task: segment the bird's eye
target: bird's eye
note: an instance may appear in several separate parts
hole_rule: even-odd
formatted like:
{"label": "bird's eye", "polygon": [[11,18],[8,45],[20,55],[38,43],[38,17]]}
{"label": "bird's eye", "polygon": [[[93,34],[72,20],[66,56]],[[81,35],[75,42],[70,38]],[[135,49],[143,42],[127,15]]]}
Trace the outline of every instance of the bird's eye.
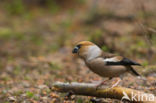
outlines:
{"label": "bird's eye", "polygon": [[79,49],[80,49],[81,45],[76,45],[73,50],[72,53],[78,53]]}
{"label": "bird's eye", "polygon": [[75,47],[78,47],[80,49],[82,45],[80,44]]}

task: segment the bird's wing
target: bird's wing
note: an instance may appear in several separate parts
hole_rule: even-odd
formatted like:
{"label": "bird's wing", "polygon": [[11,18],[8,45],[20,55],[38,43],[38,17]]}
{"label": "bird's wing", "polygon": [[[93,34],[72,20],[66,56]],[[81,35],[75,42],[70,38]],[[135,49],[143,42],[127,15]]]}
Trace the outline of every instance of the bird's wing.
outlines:
{"label": "bird's wing", "polygon": [[127,58],[121,56],[117,56],[113,54],[108,54],[110,55],[106,54],[105,55],[103,54],[104,61],[106,64],[107,65],[113,65],[111,66],[116,65],[122,65],[126,66],[135,65],[139,65],[140,67],[140,64]]}

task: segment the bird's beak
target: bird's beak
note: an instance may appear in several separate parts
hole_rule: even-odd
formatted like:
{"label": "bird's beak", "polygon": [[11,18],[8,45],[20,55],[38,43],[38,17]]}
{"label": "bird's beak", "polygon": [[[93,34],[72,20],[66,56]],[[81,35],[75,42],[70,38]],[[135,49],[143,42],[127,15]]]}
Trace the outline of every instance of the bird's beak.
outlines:
{"label": "bird's beak", "polygon": [[72,51],[72,53],[78,53],[79,48],[77,47],[75,47]]}

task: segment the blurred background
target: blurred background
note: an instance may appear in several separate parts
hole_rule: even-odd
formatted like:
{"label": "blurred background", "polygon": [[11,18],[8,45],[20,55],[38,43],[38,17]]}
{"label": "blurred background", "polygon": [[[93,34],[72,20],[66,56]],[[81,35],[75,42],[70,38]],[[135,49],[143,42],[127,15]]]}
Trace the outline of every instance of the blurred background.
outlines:
{"label": "blurred background", "polygon": [[[73,56],[71,52],[75,44],[76,43],[83,40],[88,40],[94,42],[106,52],[115,53],[132,59],[142,64],[142,67],[136,67],[136,70],[146,77],[147,81],[145,82],[136,78],[129,74],[125,74],[123,81],[120,85],[137,89],[156,94],[156,90],[148,89],[149,87],[154,88],[156,85],[156,5],[156,0],[1,0],[0,7],[0,80],[0,103],[7,103],[13,102],[20,103],[63,103],[61,102],[70,103],[89,103],[91,97],[74,96],[72,100],[64,100],[64,94],[59,94],[51,91],[49,87],[51,85],[56,81],[69,82],[75,81],[80,82],[90,82],[93,80],[101,80],[101,78],[88,70],[83,61]],[[116,100],[104,99],[105,102],[121,102]]]}

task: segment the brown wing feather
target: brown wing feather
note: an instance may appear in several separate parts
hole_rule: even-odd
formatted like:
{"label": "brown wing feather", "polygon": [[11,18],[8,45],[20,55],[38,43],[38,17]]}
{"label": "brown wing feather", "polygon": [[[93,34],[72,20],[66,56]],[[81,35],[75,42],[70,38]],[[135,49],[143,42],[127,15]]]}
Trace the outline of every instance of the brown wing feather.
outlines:
{"label": "brown wing feather", "polygon": [[104,58],[111,58],[117,56],[116,54],[106,53],[107,52],[102,52],[102,55],[100,55]]}

